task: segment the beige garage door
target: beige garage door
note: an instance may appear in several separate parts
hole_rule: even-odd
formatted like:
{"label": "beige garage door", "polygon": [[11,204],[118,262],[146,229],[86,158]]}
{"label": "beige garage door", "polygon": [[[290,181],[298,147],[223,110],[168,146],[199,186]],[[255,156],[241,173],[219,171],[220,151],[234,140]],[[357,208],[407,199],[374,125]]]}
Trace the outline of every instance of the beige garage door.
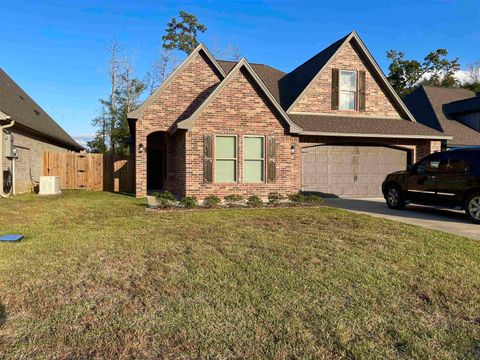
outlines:
{"label": "beige garage door", "polygon": [[402,150],[377,146],[356,146],[331,145],[327,146],[317,146],[302,149],[302,191],[313,192],[342,197],[382,197],[381,185],[386,175],[392,172],[405,169],[407,165],[407,152]]}

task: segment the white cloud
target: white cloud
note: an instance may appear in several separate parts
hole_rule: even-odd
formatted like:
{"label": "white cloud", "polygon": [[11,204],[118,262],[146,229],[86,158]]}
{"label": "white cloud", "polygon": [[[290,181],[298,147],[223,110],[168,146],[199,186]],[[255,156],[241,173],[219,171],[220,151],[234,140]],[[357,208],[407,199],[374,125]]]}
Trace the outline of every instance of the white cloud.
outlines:
{"label": "white cloud", "polygon": [[85,133],[87,134],[82,134],[74,135],[73,138],[77,143],[84,147],[87,147],[87,142],[93,140],[95,137],[95,133]]}

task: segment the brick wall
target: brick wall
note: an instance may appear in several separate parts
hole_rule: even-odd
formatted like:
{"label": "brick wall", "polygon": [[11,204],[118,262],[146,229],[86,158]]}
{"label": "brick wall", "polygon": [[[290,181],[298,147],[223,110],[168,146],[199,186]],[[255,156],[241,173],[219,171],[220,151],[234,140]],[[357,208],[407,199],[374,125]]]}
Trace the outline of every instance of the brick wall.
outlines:
{"label": "brick wall", "polygon": [[[372,75],[369,69],[353,45],[349,43],[342,49],[322,71],[290,111],[295,112],[333,113],[353,115],[357,114],[372,116],[400,117],[392,102],[387,97],[377,81]],[[331,110],[332,69],[337,68],[341,70],[353,70],[357,71],[362,70],[366,71],[366,108],[364,112],[339,110]]]}
{"label": "brick wall", "polygon": [[[255,194],[264,198],[272,191],[277,191],[283,194],[288,194],[300,190],[300,159],[301,155],[298,149],[298,138],[287,135],[280,116],[264,97],[261,90],[253,81],[248,73],[242,68],[231,80],[214,99],[202,112],[195,122],[192,131],[187,132],[186,143],[186,195],[196,196],[200,199],[212,194],[222,197],[229,194],[240,194],[244,196]],[[203,177],[203,143],[205,134],[221,135],[232,134],[237,136],[237,182],[229,184],[205,183]],[[276,181],[272,183],[243,183],[243,139],[244,135],[274,136],[276,140]],[[291,151],[292,144],[297,145],[297,150],[292,156]],[[213,166],[213,174],[215,179],[215,166]]]}
{"label": "brick wall", "polygon": [[[136,124],[136,196],[145,196],[147,192],[147,151],[139,152],[138,145],[142,144],[146,147],[148,134],[158,131],[166,131],[178,121],[188,118],[195,109],[203,102],[219,83],[221,78],[217,71],[205,55],[200,51],[188,64],[176,78],[165,87],[162,92],[144,112]],[[167,185],[171,191],[180,195],[184,193],[184,188],[181,183],[172,188],[172,184],[184,174],[184,166],[178,163],[184,152],[181,143],[174,143],[170,140],[167,151],[169,155],[167,174]],[[175,135],[178,140],[182,140],[181,135]]]}
{"label": "brick wall", "polygon": [[[19,157],[15,161],[15,188],[17,193],[28,192],[32,191],[34,185],[38,184],[40,175],[43,175],[43,153],[46,151],[51,151],[60,152],[67,151],[67,149],[53,144],[42,138],[37,135],[22,131],[14,127],[12,131],[14,139],[14,147],[19,151]],[[3,170],[12,169],[12,161],[4,158],[3,161]]]}

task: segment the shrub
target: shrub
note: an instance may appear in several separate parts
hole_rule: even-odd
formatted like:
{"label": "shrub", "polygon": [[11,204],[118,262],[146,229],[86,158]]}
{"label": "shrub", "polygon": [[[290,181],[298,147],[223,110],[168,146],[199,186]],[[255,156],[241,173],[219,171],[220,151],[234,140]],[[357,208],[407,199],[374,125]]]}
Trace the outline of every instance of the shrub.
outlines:
{"label": "shrub", "polygon": [[162,191],[164,192],[157,192],[153,194],[156,197],[158,205],[161,208],[169,208],[173,206],[175,202],[175,198],[171,192],[167,191]]}
{"label": "shrub", "polygon": [[210,195],[204,199],[203,204],[205,208],[212,208],[217,206],[220,204],[221,200],[218,196],[212,195]]}
{"label": "shrub", "polygon": [[283,195],[277,192],[270,192],[268,195],[268,205],[270,205],[275,206],[279,204],[279,202],[285,198]]}
{"label": "shrub", "polygon": [[256,195],[252,195],[248,197],[247,202],[247,206],[250,207],[261,207],[263,204],[262,200]]}
{"label": "shrub", "polygon": [[224,199],[228,206],[232,206],[236,204],[236,203],[240,203],[243,199],[244,198],[240,195],[236,194],[232,194],[224,197]]}
{"label": "shrub", "polygon": [[317,195],[310,194],[305,196],[304,197],[304,201],[306,204],[315,205],[320,205],[325,201],[321,197]]}
{"label": "shrub", "polygon": [[188,209],[195,208],[198,204],[197,198],[196,197],[186,196],[180,200],[180,205]]}
{"label": "shrub", "polygon": [[291,202],[296,203],[303,203],[305,201],[305,197],[301,192],[297,192],[299,193],[291,194],[288,197],[288,198]]}

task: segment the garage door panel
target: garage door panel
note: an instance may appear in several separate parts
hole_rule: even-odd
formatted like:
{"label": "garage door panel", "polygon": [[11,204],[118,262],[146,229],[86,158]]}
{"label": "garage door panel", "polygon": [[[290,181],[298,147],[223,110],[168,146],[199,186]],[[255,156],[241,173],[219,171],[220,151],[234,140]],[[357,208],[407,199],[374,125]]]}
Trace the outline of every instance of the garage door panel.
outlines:
{"label": "garage door panel", "polygon": [[302,190],[346,197],[381,197],[381,183],[387,174],[398,170],[402,170],[406,168],[407,155],[406,151],[378,146],[347,146],[338,145],[334,146],[320,146],[302,149]]}

